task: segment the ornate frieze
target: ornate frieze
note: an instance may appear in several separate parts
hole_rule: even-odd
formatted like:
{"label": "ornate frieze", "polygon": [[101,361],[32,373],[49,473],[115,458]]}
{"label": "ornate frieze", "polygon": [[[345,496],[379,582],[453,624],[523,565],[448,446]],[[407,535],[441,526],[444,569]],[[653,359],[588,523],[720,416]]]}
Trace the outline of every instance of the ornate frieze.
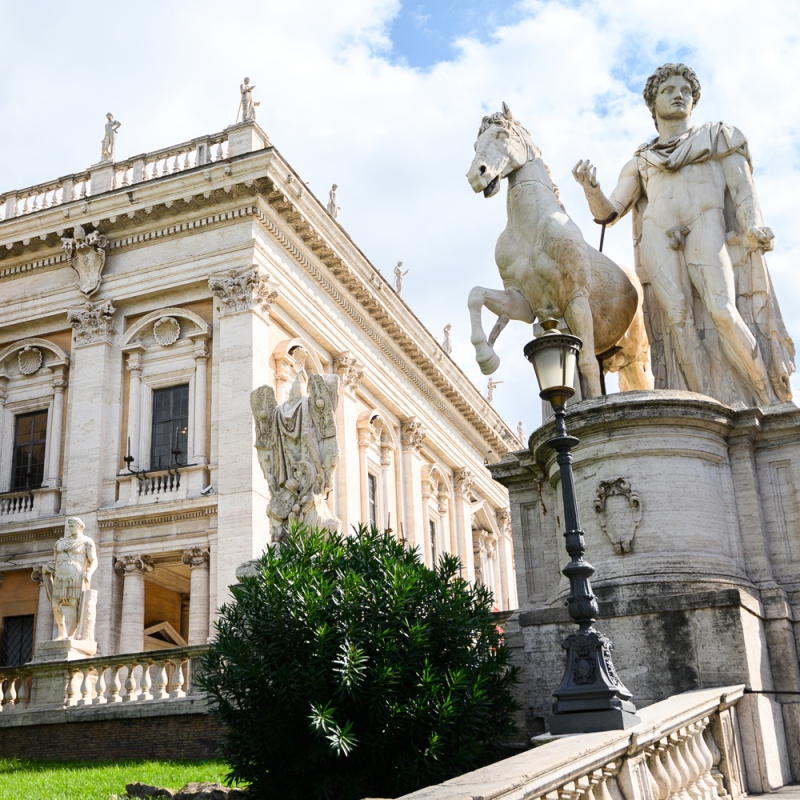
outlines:
{"label": "ornate frieze", "polygon": [[83,309],[76,309],[67,311],[68,321],[73,328],[75,345],[81,345],[109,341],[114,332],[113,327],[113,316],[116,310],[111,301],[108,300],[100,304],[86,303]]}
{"label": "ornate frieze", "polygon": [[[594,499],[594,509],[598,516],[598,521],[602,529],[610,539],[616,553],[620,555],[631,552],[633,548],[633,542],[636,530],[641,520],[643,511],[641,499],[629,480],[623,477],[616,477],[600,481]],[[607,498],[619,496],[627,501],[626,507],[622,509],[616,509],[613,515],[607,512]]]}
{"label": "ornate frieze", "polygon": [[403,450],[410,450],[417,453],[427,437],[427,431],[424,427],[419,419],[415,417],[411,417],[401,421],[401,443]]}
{"label": "ornate frieze", "polygon": [[363,369],[358,364],[357,360],[347,351],[343,351],[334,356],[333,364],[335,372],[340,377],[341,383],[348,390],[353,391],[356,389],[363,375]]}
{"label": "ornate frieze", "polygon": [[267,317],[272,306],[276,301],[278,294],[278,287],[268,281],[269,276],[257,267],[253,268],[239,275],[233,270],[226,276],[209,276],[209,287],[212,293],[220,299],[220,310],[222,315],[251,310],[255,310]]}

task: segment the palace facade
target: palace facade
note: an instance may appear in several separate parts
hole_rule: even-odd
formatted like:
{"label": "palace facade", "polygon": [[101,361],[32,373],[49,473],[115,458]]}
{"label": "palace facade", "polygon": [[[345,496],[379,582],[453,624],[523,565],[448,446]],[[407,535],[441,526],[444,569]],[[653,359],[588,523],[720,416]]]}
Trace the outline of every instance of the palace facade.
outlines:
{"label": "palace facade", "polygon": [[488,585],[500,610],[517,606],[507,494],[484,467],[522,444],[252,120],[177,146],[119,162],[104,162],[54,182],[0,195],[0,667],[25,663],[35,655],[36,644],[53,638],[53,617],[40,575],[69,516],[79,516],[97,545],[99,565],[91,584],[98,592],[96,635],[99,655],[134,653],[205,643],[239,564],[258,555],[268,545],[268,487],[257,461],[249,393],[267,383],[283,401],[302,361],[307,371],[339,375],[341,392],[336,417],[340,453],[330,505],[346,530],[362,521],[390,529],[431,564],[442,551],[460,555],[467,578]]}

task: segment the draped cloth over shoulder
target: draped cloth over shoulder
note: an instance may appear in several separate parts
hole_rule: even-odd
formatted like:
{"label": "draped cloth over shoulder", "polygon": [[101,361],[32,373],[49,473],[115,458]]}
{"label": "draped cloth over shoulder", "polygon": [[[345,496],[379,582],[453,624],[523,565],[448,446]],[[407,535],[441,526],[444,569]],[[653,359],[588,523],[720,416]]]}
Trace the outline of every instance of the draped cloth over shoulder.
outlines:
{"label": "draped cloth over shoulder", "polygon": [[[780,401],[791,400],[789,378],[794,369],[794,345],[786,329],[770,278],[763,249],[748,249],[745,234],[736,218],[733,199],[726,189],[724,214],[727,246],[734,272],[737,309],[756,339],[774,391]],[[663,143],[655,140],[642,146],[635,152],[643,182],[649,167],[674,172],[692,164],[721,158],[737,152],[744,156],[750,169],[752,165],[747,141],[741,131],[723,122],[713,122],[697,126]],[[645,290],[644,310],[651,351],[655,388],[687,389],[671,340],[670,330],[653,296],[641,250],[642,226],[648,200],[645,186],[633,208],[633,231],[636,268]],[[699,297],[694,293],[693,311],[704,348],[710,353],[713,347],[716,358],[703,358],[709,369],[709,381],[715,397],[724,403],[754,405],[752,393],[723,356],[717,331]]]}

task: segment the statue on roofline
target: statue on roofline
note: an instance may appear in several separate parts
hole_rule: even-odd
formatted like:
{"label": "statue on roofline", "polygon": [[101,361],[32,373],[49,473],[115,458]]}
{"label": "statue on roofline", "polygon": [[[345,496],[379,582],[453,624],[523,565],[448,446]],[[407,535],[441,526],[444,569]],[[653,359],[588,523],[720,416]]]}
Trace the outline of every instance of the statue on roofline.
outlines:
{"label": "statue on roofline", "polygon": [[656,388],[685,389],[707,395],[725,403],[766,406],[791,400],[790,374],[794,371],[794,345],[786,330],[763,255],[773,249],[774,234],[763,222],[753,179],[752,163],[746,138],[739,130],[721,121],[692,126],[691,115],[700,97],[700,82],[687,65],[670,63],[658,68],[648,79],[643,94],[660,135],[639,147],[624,168],[610,198],[601,191],[594,166],[587,160],[577,163],[572,173],[583,188],[596,221],[610,225],[632,210],[636,269],[644,288],[644,309]]}

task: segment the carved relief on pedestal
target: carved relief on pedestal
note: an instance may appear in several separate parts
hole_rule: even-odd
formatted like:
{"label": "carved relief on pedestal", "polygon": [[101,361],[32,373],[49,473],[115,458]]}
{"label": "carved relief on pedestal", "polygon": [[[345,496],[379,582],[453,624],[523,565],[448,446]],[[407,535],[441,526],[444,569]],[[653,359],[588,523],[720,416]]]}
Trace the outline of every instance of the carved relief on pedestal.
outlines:
{"label": "carved relief on pedestal", "polygon": [[409,417],[401,422],[401,441],[402,449],[417,452],[427,437],[427,432],[419,419],[415,417]]}
{"label": "carved relief on pedestal", "polygon": [[104,341],[109,341],[111,336],[115,332],[112,327],[113,323],[113,315],[116,310],[111,301],[107,299],[104,303],[96,305],[87,301],[83,309],[70,310],[67,312],[68,320],[74,330],[74,340],[76,345],[89,344]]}
{"label": "carved relief on pedestal", "polygon": [[179,322],[173,317],[169,316],[165,316],[156,321],[153,326],[153,335],[155,340],[160,346],[165,347],[171,346],[178,340],[181,331]]}
{"label": "carved relief on pedestal", "polygon": [[355,358],[347,351],[343,351],[335,356],[333,362],[335,372],[340,378],[343,387],[351,391],[356,389],[363,375],[363,369],[358,364]]}
{"label": "carved relief on pedestal", "polygon": [[[641,520],[643,511],[641,498],[627,478],[615,477],[600,481],[594,499],[594,508],[600,525],[611,541],[616,553],[621,555],[632,551],[635,532]],[[617,503],[611,498],[621,498]]]}
{"label": "carved relief on pedestal", "polygon": [[108,245],[108,238],[97,231],[86,232],[82,226],[78,225],[73,229],[71,236],[62,237],[62,245],[70,265],[78,275],[78,284],[81,292],[88,297],[95,293],[100,286],[102,279],[102,273],[106,259],[106,249]]}
{"label": "carved relief on pedestal", "polygon": [[278,296],[278,287],[268,281],[269,276],[257,267],[254,267],[238,276],[236,270],[231,270],[227,276],[209,276],[209,287],[212,293],[220,299],[220,310],[223,315],[254,309],[267,317],[271,308]]}

